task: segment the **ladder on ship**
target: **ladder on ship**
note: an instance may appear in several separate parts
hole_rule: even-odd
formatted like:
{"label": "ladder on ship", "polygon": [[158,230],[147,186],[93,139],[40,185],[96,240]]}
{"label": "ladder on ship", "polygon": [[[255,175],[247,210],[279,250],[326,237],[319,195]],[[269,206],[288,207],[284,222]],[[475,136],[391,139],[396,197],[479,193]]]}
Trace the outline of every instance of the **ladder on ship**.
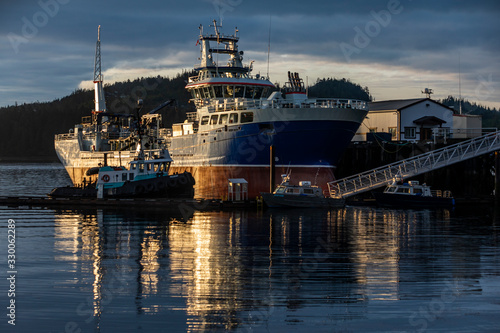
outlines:
{"label": "ladder on ship", "polygon": [[374,169],[328,183],[329,193],[332,198],[345,198],[381,187],[390,184],[396,176],[406,178],[412,177],[440,168],[454,164],[481,155],[500,150],[500,131],[496,131],[488,134],[419,155]]}

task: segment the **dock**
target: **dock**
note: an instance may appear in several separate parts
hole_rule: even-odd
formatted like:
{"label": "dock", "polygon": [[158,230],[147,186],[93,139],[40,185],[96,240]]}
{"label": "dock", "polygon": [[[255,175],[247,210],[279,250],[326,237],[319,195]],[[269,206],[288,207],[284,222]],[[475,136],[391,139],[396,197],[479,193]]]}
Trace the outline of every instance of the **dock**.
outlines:
{"label": "dock", "polygon": [[[95,208],[99,209],[108,208],[129,208],[176,209],[182,211],[211,211],[240,210],[261,209],[266,206],[259,200],[231,201],[216,199],[179,199],[157,198],[135,198],[131,199],[125,198],[120,199],[110,198],[99,199],[95,198],[54,198],[38,196],[20,196],[18,197],[0,197],[0,206],[17,207],[39,207],[59,209],[64,208]],[[485,205],[495,205],[495,197],[491,195],[489,196],[468,196],[455,198],[456,206]],[[351,197],[346,202],[346,206],[376,206],[376,202],[374,198],[366,196],[362,197]]]}
{"label": "dock", "polygon": [[212,199],[179,199],[157,198],[106,198],[102,199],[92,198],[54,198],[38,196],[21,196],[17,197],[0,197],[0,205],[11,207],[24,207],[22,206],[35,207],[60,208],[67,207],[92,208],[120,208],[118,207],[137,208],[142,207],[186,210],[207,211],[227,210],[236,209],[249,209],[262,207],[262,204],[256,200],[234,201],[228,201]]}
{"label": "dock", "polygon": [[[485,135],[476,137],[459,143],[424,153],[373,169],[340,179],[328,183],[330,196],[336,198],[346,198],[366,192],[388,185],[395,177],[410,178],[474,158],[483,155],[495,152],[500,150],[500,131],[496,131]],[[497,177],[496,182],[500,182],[500,178]]]}

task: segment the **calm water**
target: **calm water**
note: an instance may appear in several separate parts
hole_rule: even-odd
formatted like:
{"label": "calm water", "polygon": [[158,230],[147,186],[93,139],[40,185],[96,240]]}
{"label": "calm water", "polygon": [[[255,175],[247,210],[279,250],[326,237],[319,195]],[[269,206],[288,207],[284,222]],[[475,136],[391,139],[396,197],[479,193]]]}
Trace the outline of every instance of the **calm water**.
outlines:
{"label": "calm water", "polygon": [[[189,331],[288,332],[349,332],[353,331],[408,332],[500,332],[500,229],[498,212],[488,207],[471,210],[391,210],[372,207],[349,207],[334,211],[300,210],[280,210],[217,212],[150,210],[83,210],[76,208],[61,210],[0,207],[0,290],[1,332],[180,332]],[[51,182],[65,185],[68,180],[61,167],[52,165],[23,165],[23,172],[11,165],[0,165],[1,195],[42,195],[52,188]],[[15,297],[8,297],[7,235],[9,218],[16,220],[16,263]],[[16,302],[16,327],[8,325],[7,308],[12,298]]]}

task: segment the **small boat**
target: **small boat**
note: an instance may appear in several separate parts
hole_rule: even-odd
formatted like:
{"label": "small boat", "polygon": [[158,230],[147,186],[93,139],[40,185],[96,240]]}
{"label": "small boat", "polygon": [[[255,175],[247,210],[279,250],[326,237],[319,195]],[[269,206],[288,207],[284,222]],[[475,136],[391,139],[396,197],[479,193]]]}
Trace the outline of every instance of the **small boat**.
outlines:
{"label": "small boat", "polygon": [[431,190],[431,187],[425,184],[421,184],[417,181],[409,181],[405,183],[400,177],[396,177],[391,184],[388,185],[383,192],[374,192],[373,194],[379,206],[388,207],[419,207],[423,208],[430,207],[449,207],[454,206],[455,201],[450,191]]}
{"label": "small boat", "polygon": [[282,181],[280,185],[278,185],[273,193],[261,193],[263,200],[268,207],[289,207],[312,208],[330,208],[343,207],[345,203],[345,199],[337,199],[324,196],[320,187],[313,185],[312,186],[310,181],[300,181],[298,185],[290,185],[290,174],[286,175],[282,175]]}
{"label": "small boat", "polygon": [[145,158],[144,157],[130,162],[128,169],[123,166],[116,167],[106,166],[88,169],[87,176],[97,173],[97,182],[75,187],[64,187],[56,188],[47,195],[53,197],[82,197],[115,198],[151,197],[166,198],[193,198],[194,194],[193,186],[196,182],[190,172],[170,175],[169,171],[172,160],[167,150],[160,150],[157,155],[152,154]]}

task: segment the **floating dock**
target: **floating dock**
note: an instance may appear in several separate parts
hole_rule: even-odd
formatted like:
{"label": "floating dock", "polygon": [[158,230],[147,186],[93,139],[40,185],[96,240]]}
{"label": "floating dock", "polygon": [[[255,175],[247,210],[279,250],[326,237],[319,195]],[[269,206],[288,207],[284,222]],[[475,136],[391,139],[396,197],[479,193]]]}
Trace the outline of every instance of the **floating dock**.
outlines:
{"label": "floating dock", "polygon": [[118,199],[112,198],[96,199],[98,198],[58,198],[27,196],[22,196],[18,197],[0,197],[0,206],[19,207],[23,206],[34,207],[75,207],[98,208],[134,207],[163,208],[172,209],[177,208],[181,210],[186,209],[201,211],[240,209],[246,209],[262,207],[262,202],[257,200],[235,201],[195,199],[179,199],[157,198],[135,198],[131,199],[125,198]]}
{"label": "floating dock", "polygon": [[[173,209],[199,211],[216,211],[238,209],[260,209],[264,207],[262,200],[229,201],[223,200],[201,199],[182,199],[150,198],[118,199],[76,198],[72,199],[29,196],[22,196],[18,197],[0,197],[0,206],[17,207],[26,207],[69,208],[73,207],[86,208],[117,208],[121,207],[132,208],[152,208]],[[455,198],[456,206],[461,206],[480,205],[484,204],[488,205],[495,204],[495,196],[468,196]],[[346,206],[376,206],[376,201],[371,197],[357,197],[346,200]]]}

